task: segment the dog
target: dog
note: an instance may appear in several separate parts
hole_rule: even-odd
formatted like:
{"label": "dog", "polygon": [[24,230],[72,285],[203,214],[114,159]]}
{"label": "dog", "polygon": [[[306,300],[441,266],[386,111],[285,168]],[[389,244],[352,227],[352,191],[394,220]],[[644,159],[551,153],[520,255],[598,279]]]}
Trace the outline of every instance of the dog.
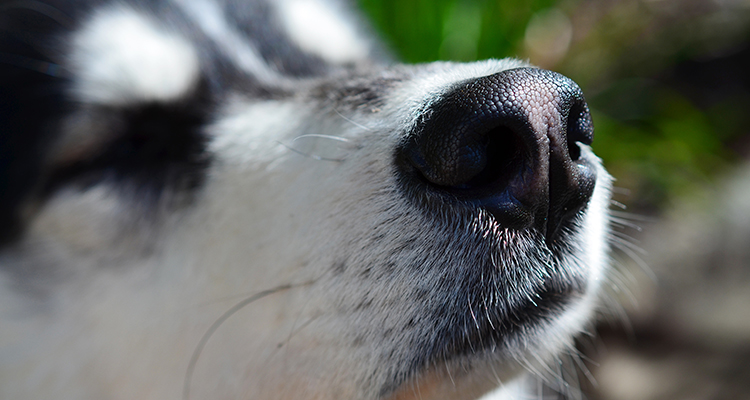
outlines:
{"label": "dog", "polygon": [[0,7],[2,101],[0,152],[0,397],[4,399],[419,399],[523,399],[550,390],[569,395],[564,358],[573,351],[573,337],[586,330],[597,309],[601,283],[607,280],[610,177],[590,148],[594,127],[581,89],[568,78],[515,59],[412,65],[395,64],[354,10],[334,0],[72,0],[4,1]]}

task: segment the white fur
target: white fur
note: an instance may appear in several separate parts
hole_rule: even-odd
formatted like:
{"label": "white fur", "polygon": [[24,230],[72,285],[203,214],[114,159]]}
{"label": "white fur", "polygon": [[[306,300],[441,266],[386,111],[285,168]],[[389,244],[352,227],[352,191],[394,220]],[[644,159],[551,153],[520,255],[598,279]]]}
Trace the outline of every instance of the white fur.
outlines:
{"label": "white fur", "polygon": [[176,34],[155,24],[146,16],[122,6],[97,11],[72,39],[71,67],[78,78],[74,89],[84,101],[118,105],[141,101],[167,101],[182,96],[195,85],[200,69],[197,53],[191,44]]}
{"label": "white fur", "polygon": [[245,100],[241,98],[237,98],[225,104],[218,122],[208,129],[212,136],[211,149],[226,162],[241,164],[267,164],[288,151],[284,146],[292,138],[283,136],[278,134],[285,132],[295,133],[293,127],[311,113],[305,104],[294,102],[269,101],[263,102]]}
{"label": "white fur", "polygon": [[507,383],[501,383],[496,389],[485,395],[478,400],[526,400],[526,382],[520,378]]}
{"label": "white fur", "polygon": [[[610,227],[608,210],[610,206],[610,199],[609,194],[612,189],[613,179],[599,163],[597,174],[597,182],[594,193],[588,207],[591,211],[586,214],[586,219],[583,225],[582,246],[585,246],[584,253],[587,257],[587,264],[598,267],[590,269],[590,293],[598,293],[605,277],[607,267],[611,262],[608,249],[609,226]],[[594,154],[589,146],[580,145],[582,153],[588,157],[600,161]]]}
{"label": "white fur", "polygon": [[365,59],[370,54],[370,43],[363,38],[345,18],[340,10],[336,10],[334,5],[322,0],[284,0],[278,2],[280,18],[288,34],[294,42],[306,51],[319,56],[330,63],[339,64],[354,63]]}

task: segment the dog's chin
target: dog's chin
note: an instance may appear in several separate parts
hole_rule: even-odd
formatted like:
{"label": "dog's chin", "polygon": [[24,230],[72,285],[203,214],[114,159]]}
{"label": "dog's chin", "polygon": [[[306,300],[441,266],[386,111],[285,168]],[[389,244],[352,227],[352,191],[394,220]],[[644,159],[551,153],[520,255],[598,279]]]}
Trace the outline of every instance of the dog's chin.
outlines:
{"label": "dog's chin", "polygon": [[[455,260],[445,260],[454,265],[453,279],[448,279],[448,287],[442,288],[444,301],[426,303],[423,329],[415,330],[412,343],[408,343],[410,355],[405,362],[409,369],[399,371],[380,392],[397,399],[408,398],[414,394],[412,387],[419,387],[422,398],[431,398],[424,392],[435,391],[435,398],[442,398],[440,393],[475,393],[476,397],[500,383],[512,381],[515,376],[524,370],[523,365],[534,364],[557,353],[567,340],[582,328],[567,321],[561,324],[568,314],[577,312],[576,307],[587,294],[588,283],[584,266],[572,261],[581,259],[572,254],[573,244],[580,236],[579,227],[574,220],[562,230],[560,237],[553,246],[548,247],[542,235],[531,232],[515,232],[499,229],[476,230],[473,234],[477,244],[473,252],[473,260],[456,265]],[[492,229],[494,223],[490,219],[486,226]],[[557,329],[557,325],[565,325],[564,330]],[[511,254],[519,254],[511,259]]]}

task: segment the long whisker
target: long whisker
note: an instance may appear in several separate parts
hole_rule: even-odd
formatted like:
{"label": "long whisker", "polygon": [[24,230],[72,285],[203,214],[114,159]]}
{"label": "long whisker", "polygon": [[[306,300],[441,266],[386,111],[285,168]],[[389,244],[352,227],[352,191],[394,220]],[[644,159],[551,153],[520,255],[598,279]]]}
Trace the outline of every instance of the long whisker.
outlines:
{"label": "long whisker", "polygon": [[197,363],[203,350],[211,337],[218,329],[226,321],[233,315],[248,305],[255,301],[275,293],[289,289],[296,286],[302,286],[311,282],[296,285],[290,284],[278,286],[278,287],[257,293],[243,300],[236,304],[219,317],[204,334],[201,338],[194,351],[189,362],[185,377],[183,391],[183,400],[189,400],[190,396],[190,388],[193,374]]}
{"label": "long whisker", "polygon": [[635,262],[635,263],[646,275],[650,279],[654,282],[658,282],[658,279],[653,271],[648,266],[642,256],[644,251],[636,245],[620,237],[610,235],[609,240],[613,247],[620,251]]}
{"label": "long whisker", "polygon": [[643,230],[641,226],[631,221],[635,221],[635,220],[627,218],[620,217],[614,214],[609,216],[609,221],[615,226],[625,228],[629,228],[639,232]]}
{"label": "long whisker", "polygon": [[320,138],[329,139],[342,142],[349,142],[349,139],[337,136],[320,134],[305,134],[295,137],[291,142],[295,142],[300,139],[309,138]]}
{"label": "long whisker", "polygon": [[319,161],[342,162],[345,160],[342,158],[328,158],[315,155],[306,153],[302,151],[281,142],[277,140],[277,143],[281,145],[291,151],[300,155]]}
{"label": "long whisker", "polygon": [[333,108],[334,112],[340,117],[346,121],[364,130],[368,131],[372,131],[371,129],[361,124],[354,121],[340,113],[337,109]]}
{"label": "long whisker", "polygon": [[632,221],[651,222],[656,222],[656,218],[648,216],[634,213],[630,212],[610,210],[611,214],[616,217],[623,219]]}

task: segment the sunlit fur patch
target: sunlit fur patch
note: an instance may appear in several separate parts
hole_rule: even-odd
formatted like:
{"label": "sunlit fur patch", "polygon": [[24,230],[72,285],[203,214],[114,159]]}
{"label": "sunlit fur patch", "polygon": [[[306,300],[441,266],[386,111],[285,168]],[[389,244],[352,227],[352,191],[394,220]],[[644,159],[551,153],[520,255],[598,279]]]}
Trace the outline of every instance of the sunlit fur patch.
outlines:
{"label": "sunlit fur patch", "polygon": [[71,68],[76,76],[74,90],[83,101],[119,105],[142,101],[165,101],[177,99],[196,85],[200,70],[197,51],[191,43],[165,27],[152,20],[150,16],[123,6],[111,6],[95,12],[79,31],[73,35],[70,59]]}
{"label": "sunlit fur patch", "polygon": [[304,50],[316,55],[333,64],[339,64],[354,63],[366,59],[370,52],[370,44],[342,14],[341,6],[324,0],[284,0],[278,2],[279,16],[291,40]]}

